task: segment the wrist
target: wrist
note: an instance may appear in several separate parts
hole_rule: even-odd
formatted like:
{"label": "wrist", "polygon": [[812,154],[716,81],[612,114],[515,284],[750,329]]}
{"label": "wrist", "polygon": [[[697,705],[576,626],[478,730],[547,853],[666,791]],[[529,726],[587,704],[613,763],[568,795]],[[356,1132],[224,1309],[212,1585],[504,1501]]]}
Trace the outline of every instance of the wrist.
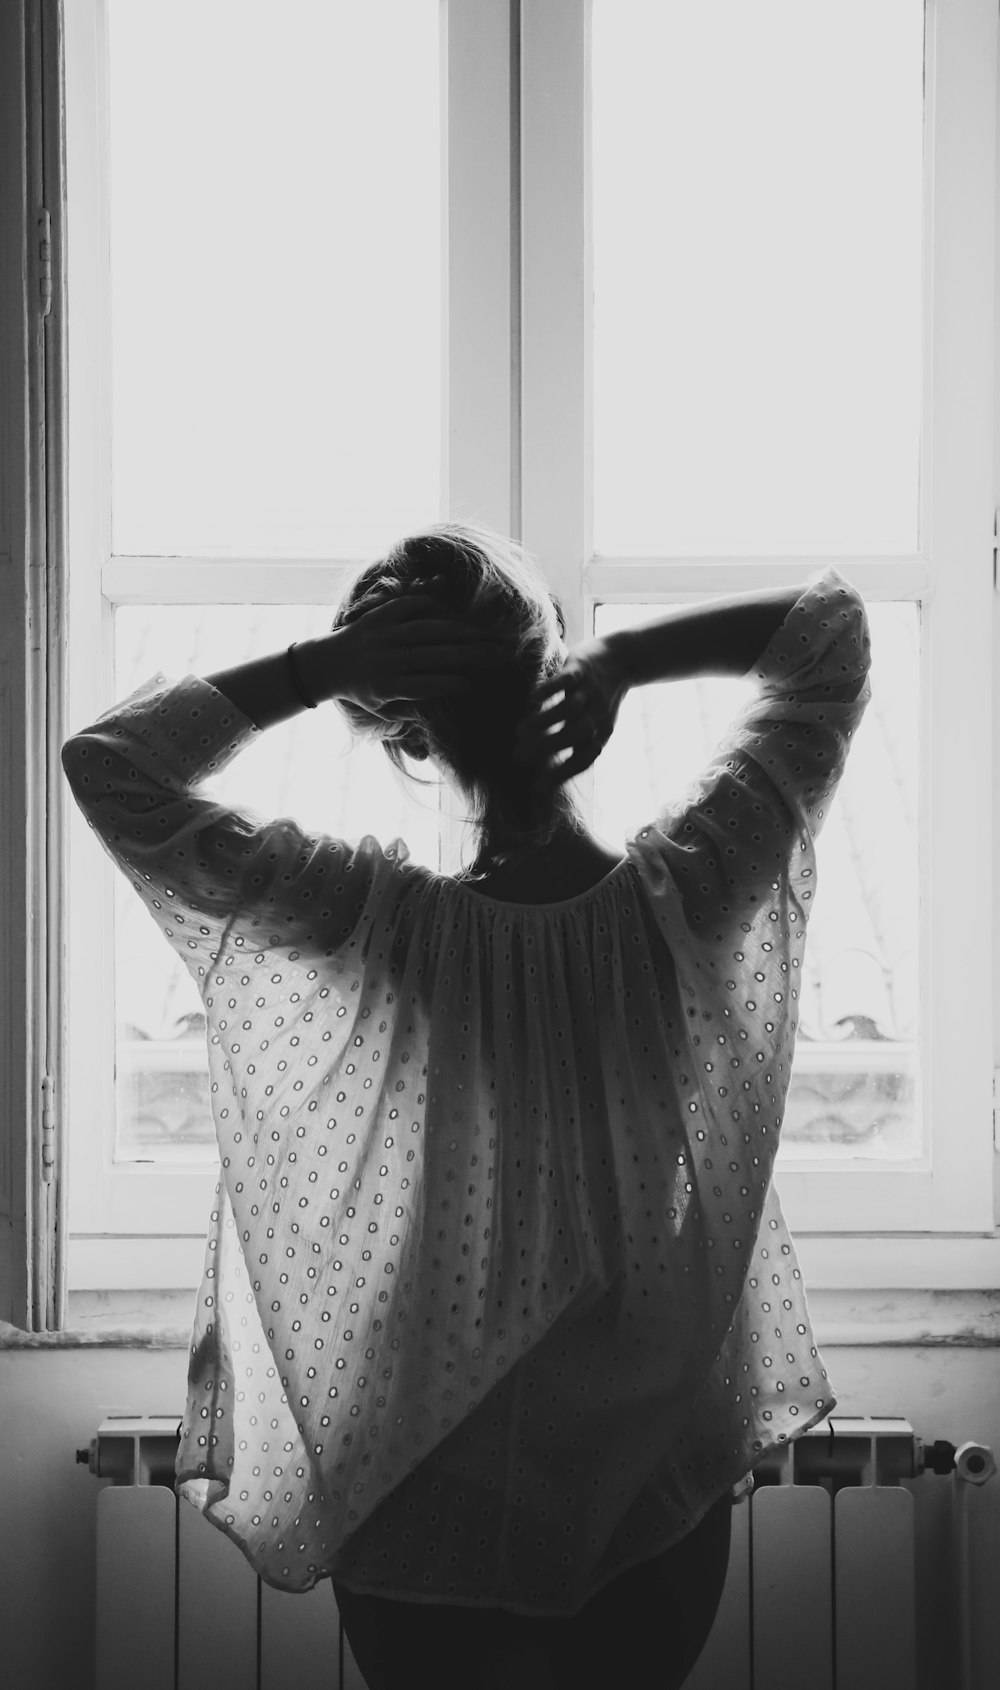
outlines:
{"label": "wrist", "polygon": [[602,641],[608,662],[616,682],[624,693],[639,682],[636,667],[636,651],[635,630],[626,628],[615,631],[602,637]]}
{"label": "wrist", "polygon": [[319,704],[329,701],[341,694],[344,677],[340,660],[340,629],[324,636],[296,642],[294,656],[297,669],[306,693]]}

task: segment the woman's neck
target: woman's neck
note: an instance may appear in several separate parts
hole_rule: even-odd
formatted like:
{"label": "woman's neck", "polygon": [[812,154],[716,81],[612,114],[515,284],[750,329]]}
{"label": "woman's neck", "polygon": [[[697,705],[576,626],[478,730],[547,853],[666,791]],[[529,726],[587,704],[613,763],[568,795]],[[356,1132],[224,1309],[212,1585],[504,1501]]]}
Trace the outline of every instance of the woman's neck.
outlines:
{"label": "woman's neck", "polygon": [[476,878],[519,870],[530,865],[542,867],[548,862],[561,857],[584,842],[591,843],[581,820],[574,810],[567,807],[561,810],[548,833],[526,838],[501,830],[483,829],[475,859],[462,877]]}

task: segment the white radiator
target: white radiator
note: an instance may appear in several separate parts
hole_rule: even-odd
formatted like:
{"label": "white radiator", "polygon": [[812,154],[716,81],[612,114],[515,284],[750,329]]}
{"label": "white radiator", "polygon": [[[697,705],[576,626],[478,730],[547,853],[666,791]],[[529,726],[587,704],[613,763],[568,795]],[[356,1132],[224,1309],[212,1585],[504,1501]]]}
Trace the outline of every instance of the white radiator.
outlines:
{"label": "white radiator", "polygon": [[[914,1498],[901,1482],[931,1470],[955,1474],[955,1496],[997,1471],[990,1449],[978,1444],[923,1443],[904,1419],[835,1417],[766,1457],[756,1469],[754,1487],[734,1508],[729,1573],[715,1626],[685,1690],[899,1690],[916,1690]],[[175,1417],[112,1417],[102,1424],[88,1451],[76,1452],[97,1476],[115,1479],[97,1497],[96,1690],[320,1690],[366,1690],[341,1626],[329,1579],[305,1595],[283,1593],[259,1581],[237,1546],[171,1490],[180,1421]],[[961,1659],[955,1685],[969,1690],[967,1543],[962,1535],[956,1543]],[[956,1518],[964,1534],[965,1510],[958,1502]]]}

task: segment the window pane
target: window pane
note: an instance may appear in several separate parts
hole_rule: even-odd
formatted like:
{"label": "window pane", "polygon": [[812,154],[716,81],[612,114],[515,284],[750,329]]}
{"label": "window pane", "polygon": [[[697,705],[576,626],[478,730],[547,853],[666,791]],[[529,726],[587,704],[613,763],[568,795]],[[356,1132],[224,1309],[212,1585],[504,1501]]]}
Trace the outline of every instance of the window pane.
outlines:
{"label": "window pane", "polygon": [[[215,1136],[209,1100],[204,1015],[195,983],[155,927],[123,875],[115,875],[115,960],[117,1109],[116,1160],[188,1161],[215,1158]],[[380,746],[354,738],[336,705],[309,712],[271,728],[202,790],[219,801],[264,817],[291,815],[306,829],[352,840],[370,832],[386,847],[394,837],[404,837],[412,859],[438,869],[438,787],[418,785],[395,773]],[[329,630],[332,612],[328,606],[120,606],[114,614],[115,696],[122,699],[159,670],[173,679],[210,672]]]}
{"label": "window pane", "polygon": [[[796,1055],[778,1158],[798,1162],[835,1157],[902,1160],[920,1154],[920,1114],[917,1106],[918,968],[919,897],[917,812],[919,744],[919,619],[914,603],[869,603],[872,701],[855,735],[841,783],[817,843],[817,890],[810,918],[800,993]],[[756,694],[752,682],[712,677],[638,688],[624,699],[614,737],[595,766],[596,831],[617,847],[698,777],[741,706]],[[660,615],[651,605],[598,606],[595,627],[599,635]]]}
{"label": "window pane", "polygon": [[594,428],[595,547],[604,554],[807,554],[910,551],[917,548],[921,334],[923,8],[919,0],[744,1],[593,0]]}
{"label": "window pane", "polygon": [[108,0],[113,404],[113,547],[116,552],[364,556],[410,528],[440,518],[441,276],[439,0],[145,0]]}

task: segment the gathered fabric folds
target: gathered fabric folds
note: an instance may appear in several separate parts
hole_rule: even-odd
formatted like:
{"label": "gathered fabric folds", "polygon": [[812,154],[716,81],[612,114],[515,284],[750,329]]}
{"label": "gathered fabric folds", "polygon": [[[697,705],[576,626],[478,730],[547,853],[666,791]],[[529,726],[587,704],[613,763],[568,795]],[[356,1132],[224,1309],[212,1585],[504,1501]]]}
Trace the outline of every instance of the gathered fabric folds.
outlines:
{"label": "gathered fabric folds", "polygon": [[569,1616],[615,1575],[675,1543],[775,1445],[817,1423],[836,1403],[812,1333],[802,1278],[772,1176],[794,1054],[803,946],[815,884],[815,844],[868,698],[869,634],[861,596],[832,568],[814,576],[753,669],[758,687],[695,784],[628,840],[623,861],[594,889],[558,904],[513,905],[411,863],[404,844],[307,835],[292,822],[239,815],[197,791],[259,731],[206,681],[157,679],[66,744],[63,763],[83,812],[197,982],[206,1012],[211,1093],[220,1162],[192,1340],[176,1486],[237,1544],[266,1583],[301,1592],[328,1575],[360,1593]]}

